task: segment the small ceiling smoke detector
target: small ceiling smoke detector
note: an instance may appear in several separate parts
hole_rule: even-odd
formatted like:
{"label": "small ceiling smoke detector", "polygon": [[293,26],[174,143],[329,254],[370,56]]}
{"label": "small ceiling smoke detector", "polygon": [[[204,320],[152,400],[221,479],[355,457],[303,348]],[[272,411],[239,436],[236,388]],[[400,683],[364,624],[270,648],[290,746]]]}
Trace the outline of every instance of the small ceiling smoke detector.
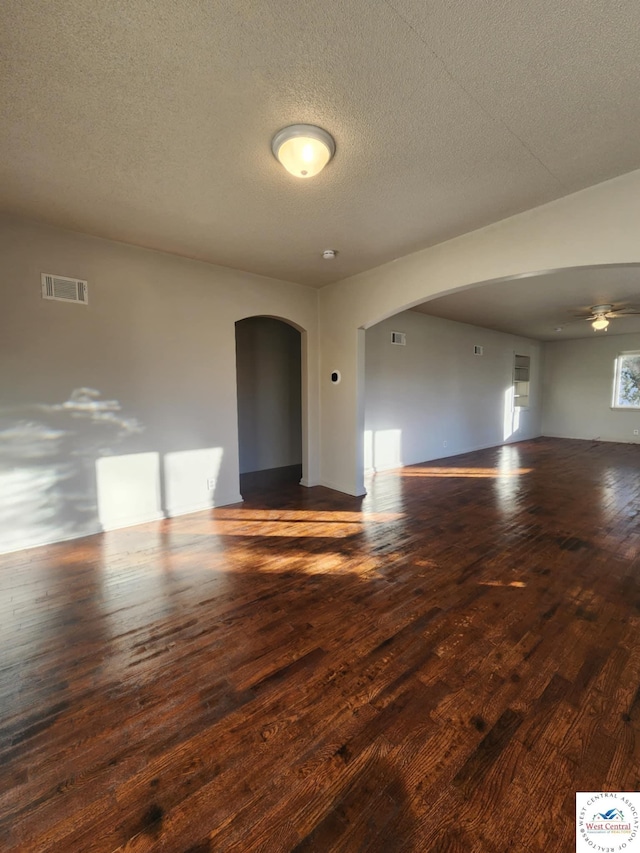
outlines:
{"label": "small ceiling smoke detector", "polygon": [[327,249],[322,252],[322,257],[326,260],[330,260],[335,259],[338,253],[336,250],[331,249]]}
{"label": "small ceiling smoke detector", "polygon": [[318,174],[334,156],[335,150],[335,142],[329,133],[323,129],[313,125],[297,124],[282,128],[274,137],[272,141],[272,152],[285,169],[295,176],[302,178],[309,178]]}
{"label": "small ceiling smoke detector", "polygon": [[554,332],[559,332],[563,331],[563,327],[561,326],[559,326],[554,328]]}

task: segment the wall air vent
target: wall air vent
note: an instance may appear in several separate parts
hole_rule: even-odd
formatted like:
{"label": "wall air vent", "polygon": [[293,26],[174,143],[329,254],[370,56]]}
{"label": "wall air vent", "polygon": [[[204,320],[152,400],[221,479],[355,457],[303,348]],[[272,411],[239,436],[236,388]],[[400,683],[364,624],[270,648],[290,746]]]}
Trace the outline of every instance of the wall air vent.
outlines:
{"label": "wall air vent", "polygon": [[397,345],[406,346],[406,333],[395,331],[391,331],[391,343]]}
{"label": "wall air vent", "polygon": [[483,354],[483,346],[478,345],[474,345],[474,355],[477,355],[482,356]]}
{"label": "wall air vent", "polygon": [[88,304],[88,285],[86,281],[43,273],[41,276],[42,290],[42,299]]}

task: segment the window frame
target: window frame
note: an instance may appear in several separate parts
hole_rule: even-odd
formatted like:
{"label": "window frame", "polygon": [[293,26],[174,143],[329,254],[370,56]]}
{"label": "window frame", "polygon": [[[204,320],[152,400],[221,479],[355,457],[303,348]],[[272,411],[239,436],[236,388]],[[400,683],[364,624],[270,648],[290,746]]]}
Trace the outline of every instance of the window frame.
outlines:
{"label": "window frame", "polygon": [[617,411],[623,411],[636,412],[640,411],[640,402],[636,405],[618,405],[622,364],[625,356],[633,356],[640,357],[640,350],[620,351],[616,356],[614,366],[614,375],[612,397],[611,408]]}

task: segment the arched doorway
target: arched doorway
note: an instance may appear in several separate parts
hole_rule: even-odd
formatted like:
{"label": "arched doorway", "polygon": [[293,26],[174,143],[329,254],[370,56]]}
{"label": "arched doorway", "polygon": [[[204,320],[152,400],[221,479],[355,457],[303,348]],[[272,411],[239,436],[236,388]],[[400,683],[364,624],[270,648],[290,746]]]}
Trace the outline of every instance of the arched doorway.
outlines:
{"label": "arched doorway", "polygon": [[236,358],[240,489],[243,496],[249,493],[300,481],[302,474],[302,455],[301,332],[288,323],[272,317],[254,316],[236,322]]}

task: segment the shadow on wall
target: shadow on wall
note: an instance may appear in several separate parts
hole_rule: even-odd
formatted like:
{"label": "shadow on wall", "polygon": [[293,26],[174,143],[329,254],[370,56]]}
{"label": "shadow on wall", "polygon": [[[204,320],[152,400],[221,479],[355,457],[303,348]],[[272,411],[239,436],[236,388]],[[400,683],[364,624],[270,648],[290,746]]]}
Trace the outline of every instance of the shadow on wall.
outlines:
{"label": "shadow on wall", "polygon": [[144,431],[144,426],[135,418],[125,416],[118,400],[103,400],[98,390],[79,387],[64,403],[32,405],[0,409],[0,553],[78,537],[110,529],[210,507],[223,453],[222,447],[165,453],[163,478],[159,452],[115,453],[119,449],[126,450],[133,437]]}

